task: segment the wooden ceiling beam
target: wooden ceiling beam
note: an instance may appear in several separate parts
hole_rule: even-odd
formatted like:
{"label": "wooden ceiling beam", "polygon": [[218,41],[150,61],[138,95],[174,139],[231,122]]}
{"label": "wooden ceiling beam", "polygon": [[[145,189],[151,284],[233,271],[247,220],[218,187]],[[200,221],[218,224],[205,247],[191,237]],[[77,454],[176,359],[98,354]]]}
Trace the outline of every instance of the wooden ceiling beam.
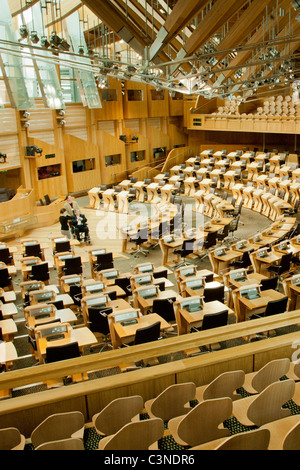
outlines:
{"label": "wooden ceiling beam", "polygon": [[[215,34],[225,24],[229,21],[232,16],[236,14],[236,11],[243,7],[247,2],[247,0],[225,0],[217,0],[212,7],[207,13],[196,29],[192,34],[178,54],[176,60],[181,60],[192,55],[199,50],[199,48],[205,44],[211,36]],[[171,67],[171,74],[178,68],[178,64]]]}
{"label": "wooden ceiling beam", "polygon": [[134,50],[139,54],[143,56],[145,47],[146,47],[148,40],[140,29],[120,10],[113,5],[110,0],[83,0],[83,3],[99,18],[110,28]]}
{"label": "wooden ceiling beam", "polygon": [[179,0],[170,14],[167,18],[164,24],[160,29],[155,40],[150,48],[150,52],[149,59],[153,60],[162,49],[169,43],[171,39],[183,29],[209,2],[209,0],[197,0],[195,3],[195,0]]}
{"label": "wooden ceiling beam", "polygon": [[[293,20],[297,13],[292,9],[290,13],[286,13],[290,5],[290,0],[283,0],[279,3],[278,7],[286,10],[285,16],[273,16],[273,20],[269,27],[274,30],[276,29],[281,32],[288,25],[290,20]],[[243,66],[251,57],[253,53],[253,49],[249,48],[248,50],[238,51],[236,56],[229,63],[230,67],[234,67]],[[265,40],[267,33],[264,25],[261,25],[259,29],[255,32],[251,38],[245,45],[248,46],[254,45],[261,42]],[[234,75],[237,69],[233,69],[223,71],[224,80]]]}

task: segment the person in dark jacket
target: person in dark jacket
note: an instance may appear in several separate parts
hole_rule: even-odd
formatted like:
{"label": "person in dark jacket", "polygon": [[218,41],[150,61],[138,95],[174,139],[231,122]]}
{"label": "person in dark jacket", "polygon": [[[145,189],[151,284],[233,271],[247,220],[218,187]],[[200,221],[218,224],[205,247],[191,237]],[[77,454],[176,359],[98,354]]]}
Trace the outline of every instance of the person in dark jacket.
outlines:
{"label": "person in dark jacket", "polygon": [[87,223],[87,219],[84,214],[81,213],[80,210],[75,210],[74,216],[71,219],[72,226],[74,227],[75,234],[78,241],[80,241],[80,234],[84,232],[84,241],[88,243],[90,243],[89,230]]}
{"label": "person in dark jacket", "polygon": [[61,225],[61,231],[62,235],[68,237],[66,238],[70,239],[72,238],[70,230],[69,223],[70,222],[72,218],[68,215],[67,211],[64,207],[60,210],[60,214],[59,221]]}

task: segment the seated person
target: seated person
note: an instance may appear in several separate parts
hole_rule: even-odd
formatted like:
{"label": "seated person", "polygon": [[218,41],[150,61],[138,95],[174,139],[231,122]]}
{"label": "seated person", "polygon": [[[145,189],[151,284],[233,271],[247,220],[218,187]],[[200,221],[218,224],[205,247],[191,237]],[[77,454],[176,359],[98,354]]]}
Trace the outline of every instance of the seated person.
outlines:
{"label": "seated person", "polygon": [[72,198],[72,196],[71,195],[67,195],[65,201],[64,208],[67,212],[67,213],[70,217],[74,216],[75,212],[75,211],[79,209],[79,206],[76,200]]}
{"label": "seated person", "polygon": [[80,233],[84,233],[84,241],[90,244],[89,229],[87,225],[87,219],[84,214],[80,213],[80,209],[76,209],[78,210],[75,210],[74,215],[71,219],[71,223],[74,229],[74,232],[76,237],[79,242],[80,240]]}

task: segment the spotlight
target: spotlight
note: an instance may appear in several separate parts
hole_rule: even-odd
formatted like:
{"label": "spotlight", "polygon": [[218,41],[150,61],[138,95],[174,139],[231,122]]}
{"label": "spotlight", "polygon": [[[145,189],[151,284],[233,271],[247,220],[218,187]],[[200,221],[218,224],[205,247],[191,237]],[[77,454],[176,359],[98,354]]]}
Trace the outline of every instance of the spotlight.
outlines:
{"label": "spotlight", "polygon": [[50,41],[51,47],[56,48],[58,48],[61,42],[61,39],[57,36],[55,31],[51,33]]}
{"label": "spotlight", "polygon": [[134,134],[132,137],[132,141],[134,141],[138,142],[138,136],[137,138]]}
{"label": "spotlight", "polygon": [[31,31],[30,36],[30,38],[31,42],[35,44],[39,42],[39,38],[37,32],[35,31]]}
{"label": "spotlight", "polygon": [[23,112],[23,117],[26,118],[28,118],[30,115],[30,113],[26,111]]}
{"label": "spotlight", "polygon": [[66,124],[66,122],[63,118],[60,122],[60,123],[62,126]]}
{"label": "spotlight", "polygon": [[24,122],[24,127],[27,128],[30,126],[30,122],[29,121],[25,121],[27,122]]}
{"label": "spotlight", "polygon": [[22,39],[24,39],[28,37],[28,31],[26,25],[21,25],[19,29],[19,33]]}
{"label": "spotlight", "polygon": [[40,156],[42,152],[42,149],[41,149],[35,145],[31,145],[33,146],[27,146],[26,149],[26,156],[36,156],[36,152]]}
{"label": "spotlight", "polygon": [[84,47],[83,46],[79,46],[79,47],[78,51],[79,55],[84,55]]}
{"label": "spotlight", "polygon": [[61,40],[61,41],[58,47],[60,49],[64,51],[69,51],[70,47],[70,43],[69,45],[66,40],[62,39]]}
{"label": "spotlight", "polygon": [[63,110],[59,110],[58,114],[60,115],[58,116],[64,116],[65,115],[65,111]]}
{"label": "spotlight", "polygon": [[42,36],[41,40],[40,41],[41,46],[47,49],[50,47],[50,44],[46,36]]}
{"label": "spotlight", "polygon": [[6,163],[7,155],[8,154],[0,153],[0,162],[2,163]]}
{"label": "spotlight", "polygon": [[300,0],[292,0],[291,3],[291,5],[296,11],[300,9]]}

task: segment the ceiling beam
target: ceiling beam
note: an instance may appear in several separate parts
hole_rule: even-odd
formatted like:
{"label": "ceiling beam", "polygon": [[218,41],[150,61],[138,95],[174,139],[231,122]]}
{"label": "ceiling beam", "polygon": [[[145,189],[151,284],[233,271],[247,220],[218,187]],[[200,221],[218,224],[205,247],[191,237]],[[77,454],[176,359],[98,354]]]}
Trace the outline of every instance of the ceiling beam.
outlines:
{"label": "ceiling beam", "polygon": [[167,18],[164,24],[160,29],[157,35],[156,39],[151,46],[150,51],[149,60],[153,60],[158,53],[168,44],[170,40],[184,28],[209,2],[209,0],[199,0],[195,2],[195,0],[179,0],[170,14]]}
{"label": "ceiling beam", "polygon": [[[182,49],[177,54],[176,60],[181,60],[195,53],[202,46],[207,42],[210,37],[229,21],[230,18],[241,8],[247,3],[247,0],[225,0],[217,0],[198,25],[198,26],[187,41]],[[170,68],[172,74],[179,67],[178,63]]]}
{"label": "ceiling beam", "polygon": [[[270,23],[270,30],[276,30],[280,32],[288,25],[290,20],[293,20],[297,13],[292,9],[289,15],[286,10],[286,15],[281,17],[277,15],[273,15],[273,18]],[[242,51],[238,51],[236,56],[230,61],[229,66],[232,67],[236,67],[244,65],[251,57],[253,53],[253,49],[250,48]],[[268,35],[265,25],[261,25],[259,29],[254,33],[249,41],[245,44],[247,47],[261,42],[265,40]],[[237,69],[230,69],[228,70],[224,70],[223,73],[224,80],[233,75],[234,75]],[[279,3],[278,7],[284,9],[289,9],[290,4],[290,0],[283,0]]]}
{"label": "ceiling beam", "polygon": [[22,12],[30,8],[34,5],[40,1],[41,0],[31,0],[31,2],[27,2],[24,0],[9,0],[9,6],[12,17],[14,17],[18,15]]}
{"label": "ceiling beam", "polygon": [[147,45],[148,41],[142,31],[119,9],[114,6],[110,0],[83,0],[83,3],[99,18],[133,49],[137,53],[142,56],[144,55],[144,49]]}

